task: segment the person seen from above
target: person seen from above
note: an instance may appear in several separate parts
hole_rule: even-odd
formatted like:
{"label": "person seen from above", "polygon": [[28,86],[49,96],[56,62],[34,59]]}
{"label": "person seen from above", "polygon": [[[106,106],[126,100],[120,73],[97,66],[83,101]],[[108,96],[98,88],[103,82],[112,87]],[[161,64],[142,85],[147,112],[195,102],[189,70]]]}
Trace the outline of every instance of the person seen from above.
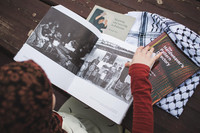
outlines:
{"label": "person seen from above", "polygon": [[[100,133],[99,130],[94,129],[89,131],[85,127],[77,118],[68,115],[53,111],[56,102],[51,83],[42,68],[33,61],[29,60],[30,61],[19,62],[15,62],[5,65],[0,68],[0,129],[2,133],[13,133],[17,132],[22,133],[77,133],[85,133],[89,132],[96,133]],[[152,88],[150,83],[148,79],[150,68],[153,64],[161,55],[161,53],[153,57],[151,56],[153,52],[153,47],[149,51],[149,47],[139,47],[136,52],[131,62],[127,63],[126,66],[129,67],[129,74],[131,77],[131,89],[134,99],[133,106],[134,104],[133,121],[133,133],[138,132],[153,132],[153,113],[150,93]]]}

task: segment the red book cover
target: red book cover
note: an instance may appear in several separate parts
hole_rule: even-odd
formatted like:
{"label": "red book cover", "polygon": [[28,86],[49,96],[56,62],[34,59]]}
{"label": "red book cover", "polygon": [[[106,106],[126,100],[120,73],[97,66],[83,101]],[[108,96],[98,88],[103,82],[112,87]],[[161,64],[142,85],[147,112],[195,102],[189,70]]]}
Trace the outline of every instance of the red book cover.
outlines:
{"label": "red book cover", "polygon": [[153,105],[157,102],[162,98],[172,91],[177,87],[183,82],[195,73],[195,72],[200,68],[191,61],[174,43],[168,36],[166,33],[162,33],[159,37],[152,41],[149,45],[150,46],[155,48],[154,52],[157,53],[161,52],[163,53],[161,57],[156,62],[151,70],[149,79],[152,85],[153,89],[151,94]]}

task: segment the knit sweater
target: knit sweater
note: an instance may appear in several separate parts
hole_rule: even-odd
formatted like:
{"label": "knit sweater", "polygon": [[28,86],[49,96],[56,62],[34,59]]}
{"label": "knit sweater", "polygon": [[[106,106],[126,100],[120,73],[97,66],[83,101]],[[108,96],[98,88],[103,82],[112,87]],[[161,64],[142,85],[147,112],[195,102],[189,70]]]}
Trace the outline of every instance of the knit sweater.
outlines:
{"label": "knit sweater", "polygon": [[153,112],[151,95],[151,91],[152,87],[150,81],[148,80],[150,69],[148,66],[141,64],[134,64],[130,66],[129,70],[129,74],[131,77],[131,91],[134,99],[133,102],[133,122],[132,133],[153,133]]}

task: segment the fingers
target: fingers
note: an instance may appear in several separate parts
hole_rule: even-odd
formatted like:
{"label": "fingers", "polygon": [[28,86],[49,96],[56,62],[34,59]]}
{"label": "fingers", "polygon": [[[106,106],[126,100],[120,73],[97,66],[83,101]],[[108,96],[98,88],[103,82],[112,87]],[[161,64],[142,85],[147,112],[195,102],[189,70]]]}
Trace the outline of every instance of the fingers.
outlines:
{"label": "fingers", "polygon": [[135,54],[140,53],[144,47],[142,46],[141,46],[137,48]]}
{"label": "fingers", "polygon": [[153,59],[156,60],[159,58],[160,58],[160,57],[162,54],[162,52],[158,53],[155,57],[154,55]]}
{"label": "fingers", "polygon": [[152,56],[154,49],[155,48],[151,48],[147,53],[148,56]]}
{"label": "fingers", "polygon": [[149,48],[149,46],[145,46],[147,47],[143,48],[142,53],[145,54],[148,52]]}
{"label": "fingers", "polygon": [[138,53],[143,52],[141,53],[146,54],[150,56],[151,56],[154,50],[154,48],[152,48],[149,50],[150,47],[148,46],[145,47],[141,46],[135,51]]}
{"label": "fingers", "polygon": [[131,66],[131,62],[127,62],[125,65],[125,67],[130,67]]}
{"label": "fingers", "polygon": [[154,48],[149,49],[151,48],[148,46],[145,47],[141,46],[139,47],[138,47],[133,57],[131,62],[127,62],[125,65],[125,67],[129,67],[133,64],[137,63],[144,64],[150,67],[154,64],[154,63],[162,54],[161,52],[158,54],[154,56],[152,56],[153,52],[154,52]]}

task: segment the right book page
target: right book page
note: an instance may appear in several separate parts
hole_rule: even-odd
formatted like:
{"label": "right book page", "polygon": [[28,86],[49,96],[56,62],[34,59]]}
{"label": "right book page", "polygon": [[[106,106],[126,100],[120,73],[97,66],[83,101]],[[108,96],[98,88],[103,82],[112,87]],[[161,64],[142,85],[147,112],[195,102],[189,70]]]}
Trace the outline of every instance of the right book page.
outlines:
{"label": "right book page", "polygon": [[150,43],[149,46],[154,47],[154,52],[157,53],[161,52],[163,53],[161,57],[156,62],[151,70],[149,79],[153,87],[151,95],[153,104],[154,104],[177,87],[184,81],[195,73],[199,68],[199,67],[194,64],[174,43],[168,36],[164,31],[158,38],[157,38]]}

